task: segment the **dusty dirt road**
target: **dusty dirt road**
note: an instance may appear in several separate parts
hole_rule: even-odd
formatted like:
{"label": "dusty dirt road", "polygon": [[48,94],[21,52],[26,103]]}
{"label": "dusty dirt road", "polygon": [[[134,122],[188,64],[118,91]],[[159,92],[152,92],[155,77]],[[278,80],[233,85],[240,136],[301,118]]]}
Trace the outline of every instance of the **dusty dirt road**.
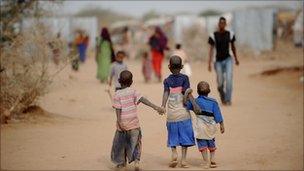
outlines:
{"label": "dusty dirt road", "polygon": [[[292,49],[292,53],[288,52],[271,53],[254,59],[240,55],[241,66],[234,68],[233,106],[229,107],[221,106],[222,112],[225,120],[226,132],[217,136],[217,152],[216,156],[219,170],[229,169],[240,170],[248,169],[263,170],[277,169],[290,170],[303,170],[303,84],[298,81],[302,71],[285,71],[269,76],[260,76],[262,71],[279,67],[303,65],[303,49]],[[39,104],[42,108],[51,113],[37,117],[29,121],[16,122],[1,126],[1,169],[44,170],[108,170],[114,168],[110,160],[111,145],[115,129],[115,115],[111,107],[111,101],[104,90],[106,86],[101,84],[95,79],[96,65],[93,58],[89,58],[87,62],[81,66],[78,73],[72,72],[69,66],[57,77],[48,94],[39,100]],[[143,146],[141,166],[142,170],[183,170],[179,168],[171,169],[167,166],[170,159],[170,150],[166,146],[166,137],[165,116],[160,116],[150,108],[140,104],[139,113],[143,135]],[[142,79],[140,61],[126,61],[135,78],[134,87],[156,104],[160,104],[162,95],[162,84],[158,83],[145,84]],[[191,78],[191,86],[195,89],[196,84],[201,80],[207,80],[211,85],[212,89],[211,96],[219,100],[216,89],[215,72],[208,73],[206,63],[197,62],[192,64],[194,74]],[[188,156],[189,170],[201,170],[201,156],[196,147],[191,147]],[[163,66],[164,75],[168,75],[167,60]],[[133,169],[132,165],[126,169]]]}

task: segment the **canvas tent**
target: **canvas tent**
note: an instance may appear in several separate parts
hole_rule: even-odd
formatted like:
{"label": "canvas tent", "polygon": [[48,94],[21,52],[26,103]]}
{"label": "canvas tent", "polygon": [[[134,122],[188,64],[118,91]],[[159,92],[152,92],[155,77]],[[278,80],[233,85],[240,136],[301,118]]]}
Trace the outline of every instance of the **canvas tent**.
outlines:
{"label": "canvas tent", "polygon": [[303,8],[300,12],[299,10],[298,16],[296,18],[293,28],[293,41],[296,46],[304,46],[304,42],[303,31],[304,33],[303,24]]}
{"label": "canvas tent", "polygon": [[94,48],[95,46],[95,37],[98,36],[97,29],[98,28],[97,19],[94,17],[75,17],[77,18],[69,17],[61,17],[59,18],[51,17],[49,18],[43,18],[38,20],[30,18],[23,20],[21,26],[21,30],[32,28],[33,24],[37,22],[41,22],[49,28],[52,34],[56,35],[54,34],[60,33],[62,38],[63,38],[68,41],[72,41],[74,33],[77,29],[81,29],[85,31],[89,36],[90,37],[89,48]]}
{"label": "canvas tent", "polygon": [[259,8],[255,9],[248,9],[238,10],[233,12],[232,28],[236,35],[237,44],[246,46],[252,49],[257,53],[258,53],[264,50],[272,50],[274,43],[274,37],[276,21],[276,10],[271,8]]}

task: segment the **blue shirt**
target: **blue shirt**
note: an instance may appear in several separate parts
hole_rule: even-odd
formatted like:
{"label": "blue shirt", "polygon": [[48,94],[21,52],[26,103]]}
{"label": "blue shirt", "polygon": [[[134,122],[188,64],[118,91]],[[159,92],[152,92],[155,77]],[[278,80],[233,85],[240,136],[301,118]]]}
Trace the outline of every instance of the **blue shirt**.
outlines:
{"label": "blue shirt", "polygon": [[184,93],[189,87],[190,89],[190,84],[188,76],[180,73],[178,74],[171,74],[165,79],[163,85],[164,83],[164,91],[170,91],[170,88],[173,88],[182,87],[182,92]]}
{"label": "blue shirt", "polygon": [[[197,104],[198,104],[202,111],[209,112],[209,113],[213,113],[214,119],[216,123],[219,123],[223,121],[223,118],[218,104],[216,100],[208,97],[207,96],[203,96],[199,95],[195,100]],[[193,110],[193,106],[191,102],[189,101],[188,100],[186,108],[189,110]]]}

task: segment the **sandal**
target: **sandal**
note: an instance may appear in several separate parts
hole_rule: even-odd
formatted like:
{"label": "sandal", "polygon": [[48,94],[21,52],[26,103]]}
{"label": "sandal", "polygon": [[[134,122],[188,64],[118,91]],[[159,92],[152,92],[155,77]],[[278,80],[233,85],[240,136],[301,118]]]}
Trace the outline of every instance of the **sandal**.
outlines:
{"label": "sandal", "polygon": [[172,160],[169,165],[169,167],[173,168],[177,166],[178,163],[177,158],[176,160]]}
{"label": "sandal", "polygon": [[216,168],[217,166],[216,162],[211,162],[210,164],[210,168]]}

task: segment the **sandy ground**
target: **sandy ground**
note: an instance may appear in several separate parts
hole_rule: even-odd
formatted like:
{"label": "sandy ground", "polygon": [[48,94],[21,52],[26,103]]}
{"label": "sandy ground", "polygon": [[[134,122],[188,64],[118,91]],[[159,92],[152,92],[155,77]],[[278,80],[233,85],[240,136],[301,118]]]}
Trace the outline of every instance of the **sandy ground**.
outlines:
{"label": "sandy ground", "polygon": [[[262,71],[279,67],[303,65],[303,49],[292,49],[287,52],[283,51],[269,53],[253,58],[240,54],[241,65],[234,68],[234,80],[233,103],[231,107],[220,106],[225,120],[226,132],[217,136],[217,152],[216,156],[219,170],[230,169],[245,170],[243,169],[268,170],[280,169],[287,170],[303,170],[303,84],[299,82],[299,77],[304,72],[289,72],[285,71],[271,76],[260,76]],[[55,80],[50,89],[50,93],[40,99],[39,104],[43,109],[53,114],[40,116],[28,121],[15,122],[1,126],[1,169],[44,170],[107,170],[115,168],[110,160],[111,145],[115,129],[115,115],[111,107],[111,101],[104,90],[106,86],[99,83],[95,78],[96,66],[94,59],[90,57],[87,62],[81,66],[78,73],[72,72],[68,66]],[[170,159],[170,150],[166,146],[166,135],[165,116],[160,116],[150,108],[140,104],[139,113],[143,135],[143,146],[141,166],[142,170],[176,170],[181,168],[171,169],[167,166]],[[126,61],[135,78],[133,87],[137,89],[144,95],[157,104],[161,104],[162,90],[162,84],[158,83],[145,84],[142,79],[140,61]],[[192,88],[196,89],[196,84],[201,80],[207,80],[211,85],[212,89],[211,96],[219,100],[216,89],[215,72],[208,73],[206,63],[198,62],[192,64],[194,73],[191,79]],[[189,170],[201,170],[201,156],[196,147],[191,147],[188,156]],[[168,76],[167,60],[163,67],[163,74]],[[126,169],[133,169],[132,165]]]}

